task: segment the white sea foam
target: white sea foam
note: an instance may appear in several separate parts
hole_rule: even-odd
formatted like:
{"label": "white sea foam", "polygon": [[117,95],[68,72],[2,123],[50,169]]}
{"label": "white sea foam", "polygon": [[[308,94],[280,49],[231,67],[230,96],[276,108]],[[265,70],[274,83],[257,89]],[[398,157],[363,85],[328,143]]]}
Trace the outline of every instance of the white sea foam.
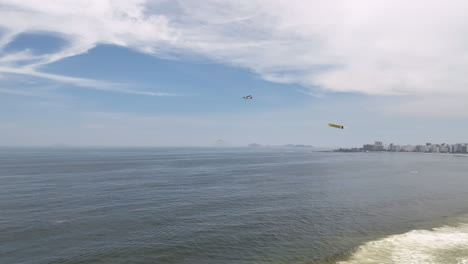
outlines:
{"label": "white sea foam", "polygon": [[452,227],[446,226],[430,230],[414,230],[403,234],[390,236],[379,240],[368,242],[359,247],[347,260],[338,262],[341,264],[352,264],[356,263],[363,264],[384,264],[388,263],[409,264],[468,264],[468,224],[465,224]]}

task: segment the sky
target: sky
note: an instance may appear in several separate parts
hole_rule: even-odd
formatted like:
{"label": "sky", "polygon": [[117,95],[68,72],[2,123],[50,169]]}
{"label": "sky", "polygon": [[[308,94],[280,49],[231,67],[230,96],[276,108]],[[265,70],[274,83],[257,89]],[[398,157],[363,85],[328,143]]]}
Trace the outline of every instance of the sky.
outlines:
{"label": "sky", "polygon": [[[466,17],[468,2],[453,0],[436,1],[368,0],[357,1],[343,0],[322,1],[276,0],[100,0],[24,1],[0,0],[0,146],[213,146],[219,139],[231,146],[244,146],[253,142],[266,145],[305,144],[321,147],[352,147],[375,141],[404,144],[468,142],[468,21]],[[329,122],[345,125],[344,130],[327,127]],[[253,95],[253,100],[242,100],[244,95]]]}

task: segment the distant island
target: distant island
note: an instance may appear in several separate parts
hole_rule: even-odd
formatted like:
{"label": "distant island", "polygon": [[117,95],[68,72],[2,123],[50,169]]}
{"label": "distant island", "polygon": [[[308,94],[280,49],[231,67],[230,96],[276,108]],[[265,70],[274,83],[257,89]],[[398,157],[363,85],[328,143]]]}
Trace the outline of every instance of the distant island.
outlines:
{"label": "distant island", "polygon": [[225,147],[230,145],[230,143],[222,139],[219,139],[212,144],[212,145],[216,147]]}
{"label": "distant island", "polygon": [[280,147],[297,148],[314,148],[314,146],[301,144],[295,144],[277,145],[266,146],[256,143],[252,143],[248,144],[248,147]]}
{"label": "distant island", "polygon": [[374,144],[366,144],[361,148],[340,148],[332,151],[337,152],[399,152],[411,152],[434,153],[468,153],[468,143],[446,144],[447,143],[437,144],[427,143],[424,145],[399,145],[391,143],[389,144],[384,144],[380,141],[375,141]]}
{"label": "distant island", "polygon": [[294,144],[288,144],[283,146],[284,147],[288,147],[303,148],[311,148],[315,147],[310,145]]}

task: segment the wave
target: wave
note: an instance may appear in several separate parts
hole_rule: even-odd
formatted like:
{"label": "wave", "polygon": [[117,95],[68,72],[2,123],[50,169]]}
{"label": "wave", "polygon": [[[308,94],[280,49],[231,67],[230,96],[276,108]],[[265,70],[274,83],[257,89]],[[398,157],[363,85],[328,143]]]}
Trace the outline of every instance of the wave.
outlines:
{"label": "wave", "polygon": [[378,264],[401,264],[468,264],[468,224],[460,224],[456,226],[445,226],[428,230],[415,230],[398,235],[394,235],[377,240],[368,242],[360,246],[347,257],[346,260],[335,262],[339,264]]}

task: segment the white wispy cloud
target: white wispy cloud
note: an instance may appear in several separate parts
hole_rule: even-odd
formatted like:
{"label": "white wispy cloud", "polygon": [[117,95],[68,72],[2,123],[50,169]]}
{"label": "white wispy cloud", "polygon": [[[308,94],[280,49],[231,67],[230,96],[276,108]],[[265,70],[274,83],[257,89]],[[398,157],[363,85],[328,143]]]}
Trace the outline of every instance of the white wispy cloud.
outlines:
{"label": "white wispy cloud", "polygon": [[[112,44],[126,47],[157,56],[200,54],[217,61],[248,68],[270,81],[286,83],[298,83],[315,90],[359,93],[379,95],[414,95],[441,94],[455,96],[468,96],[468,78],[465,71],[468,66],[468,21],[466,17],[468,2],[455,0],[404,1],[400,0],[329,1],[267,0],[202,0],[112,1],[108,0],[82,1],[24,1],[0,0],[0,25],[8,31],[0,41],[0,45],[6,45],[14,35],[24,32],[49,32],[59,35],[67,40],[67,46],[55,53],[41,56],[25,53],[19,53],[3,59],[4,66],[12,67],[17,59],[33,58],[29,73],[38,73],[40,66],[83,53],[100,44]],[[77,78],[65,77],[61,81],[84,81]]]}
{"label": "white wispy cloud", "polygon": [[30,91],[26,91],[8,88],[0,88],[0,94],[18,95],[23,96],[37,96],[37,93],[32,92]]}
{"label": "white wispy cloud", "polygon": [[[226,61],[253,69],[264,77],[271,81],[299,83],[309,86],[318,86],[325,90],[344,92],[354,92],[370,94],[422,94],[429,93],[468,94],[467,79],[464,69],[468,66],[467,25],[464,12],[468,4],[461,1],[424,1],[424,9],[419,1],[395,1],[296,1],[179,1],[180,5],[185,6],[186,14],[193,20],[182,27],[201,51]],[[198,22],[197,26],[204,25],[199,30],[192,29],[193,21]],[[225,10],[221,15],[213,10]],[[241,17],[247,17],[246,21],[237,21]],[[246,49],[241,45],[250,45]]]}
{"label": "white wispy cloud", "polygon": [[47,79],[70,84],[82,87],[89,88],[106,91],[125,93],[145,95],[152,96],[176,96],[176,94],[159,92],[137,90],[128,88],[130,85],[126,84],[109,82],[91,79],[83,78],[72,77],[61,75],[39,72],[29,68],[14,68],[0,67],[0,72],[12,74],[16,74],[25,75]]}
{"label": "white wispy cloud", "polygon": [[429,95],[427,96],[421,96],[406,98],[381,106],[380,109],[384,113],[393,116],[407,116],[409,115],[417,117],[446,118],[468,118],[468,97],[466,96],[440,95]]}
{"label": "white wispy cloud", "polygon": [[55,62],[65,58],[85,53],[99,44],[112,44],[129,47],[147,52],[149,46],[153,50],[159,43],[170,42],[175,39],[175,33],[170,30],[167,24],[167,20],[164,16],[144,14],[144,1],[65,1],[60,2],[47,0],[42,2],[32,1],[17,1],[1,0],[0,5],[0,25],[5,31],[0,40],[0,49],[2,49],[22,33],[36,32],[56,35],[66,40],[66,44],[56,52],[44,54],[35,54],[30,50],[24,50],[12,53],[3,53],[0,58],[0,72],[6,74],[22,74],[95,89],[153,96],[171,96],[175,94],[131,89],[126,85],[105,81],[74,77],[48,73],[41,71],[41,66]]}

